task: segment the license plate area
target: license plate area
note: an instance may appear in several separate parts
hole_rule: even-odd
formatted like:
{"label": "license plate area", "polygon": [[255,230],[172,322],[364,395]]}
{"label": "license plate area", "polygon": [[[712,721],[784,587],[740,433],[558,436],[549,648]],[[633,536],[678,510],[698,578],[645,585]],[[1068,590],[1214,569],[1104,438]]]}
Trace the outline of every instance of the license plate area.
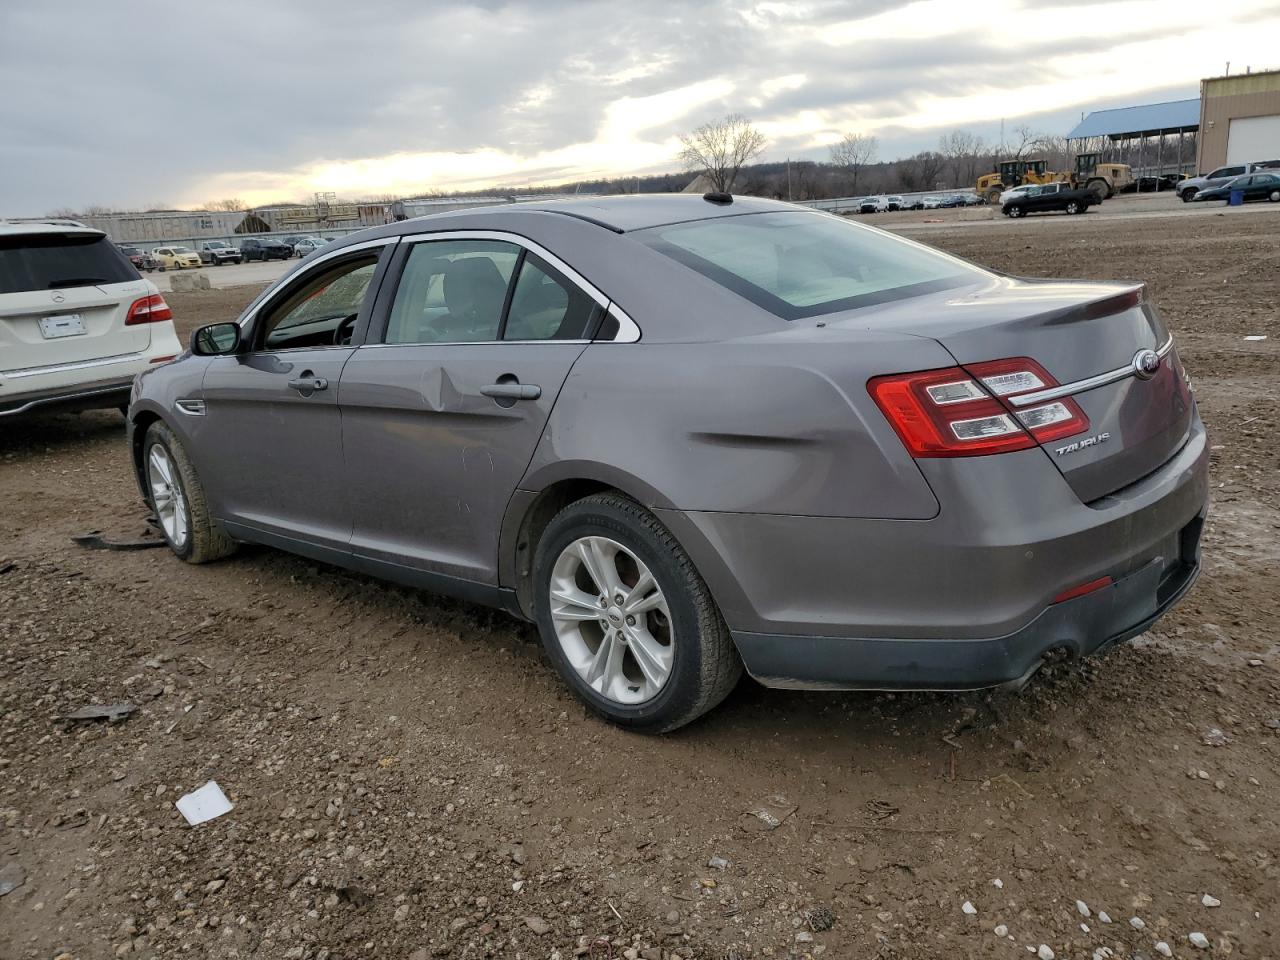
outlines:
{"label": "license plate area", "polygon": [[46,339],[55,339],[67,337],[84,335],[88,332],[82,316],[78,314],[66,314],[43,317],[39,319],[39,325],[42,336]]}

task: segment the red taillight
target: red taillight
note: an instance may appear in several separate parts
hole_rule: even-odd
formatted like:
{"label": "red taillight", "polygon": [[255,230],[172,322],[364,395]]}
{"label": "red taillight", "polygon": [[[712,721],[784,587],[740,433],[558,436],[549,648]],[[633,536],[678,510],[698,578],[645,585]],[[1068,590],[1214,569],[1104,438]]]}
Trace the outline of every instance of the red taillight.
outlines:
{"label": "red taillight", "polygon": [[1061,398],[1047,403],[1022,406],[1013,403],[1019,396],[1058,386],[1058,382],[1041,366],[1029,358],[1014,358],[969,365],[965,369],[979,379],[986,389],[997,396],[1039,443],[1046,443],[1076,434],[1088,428],[1089,422],[1083,411],[1072,398]]}
{"label": "red taillight", "polygon": [[1113,581],[1110,576],[1104,576],[1094,580],[1063,591],[1053,598],[1050,602],[1054,604],[1077,598],[1104,588],[1111,585]]}
{"label": "red taillight", "polygon": [[1058,385],[1042,367],[1025,357],[945,369],[875,378],[867,384],[871,395],[914,457],[952,457],[987,455],[1025,449],[1083,431],[1089,423],[1080,407],[1069,397],[1030,406],[1015,406],[1013,398]]}
{"label": "red taillight", "polygon": [[125,325],[135,325],[172,320],[172,311],[162,296],[156,294],[138,299],[130,306],[125,321]]}

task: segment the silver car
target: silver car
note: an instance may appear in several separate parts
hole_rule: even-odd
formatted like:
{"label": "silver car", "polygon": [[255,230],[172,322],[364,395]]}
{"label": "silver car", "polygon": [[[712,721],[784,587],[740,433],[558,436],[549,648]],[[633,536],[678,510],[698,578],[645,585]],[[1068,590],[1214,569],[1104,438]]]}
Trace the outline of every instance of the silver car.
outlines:
{"label": "silver car", "polygon": [[1025,680],[1047,657],[1090,654],[1143,631],[1185,594],[1196,576],[1207,489],[1207,440],[1169,332],[1140,285],[1012,279],[846,219],[769,201],[710,194],[534,202],[412,219],[346,237],[296,266],[251,304],[238,321],[198,329],[188,354],[137,379],[128,415],[137,479],[176,555],[195,564],[217,559],[248,541],[497,607],[537,623],[550,663],[590,706],[616,723],[646,731],[672,730],[715,706],[746,671],[770,687],[958,690]]}

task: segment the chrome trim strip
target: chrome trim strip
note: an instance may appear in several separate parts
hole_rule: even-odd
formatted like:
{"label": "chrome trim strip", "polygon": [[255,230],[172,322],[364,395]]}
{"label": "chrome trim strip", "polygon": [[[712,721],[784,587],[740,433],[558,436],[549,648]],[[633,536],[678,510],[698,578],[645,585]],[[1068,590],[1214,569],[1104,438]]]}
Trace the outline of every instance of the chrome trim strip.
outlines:
{"label": "chrome trim strip", "polygon": [[198,399],[183,399],[175,402],[175,407],[184,414],[190,416],[203,416],[206,412],[206,408],[205,401]]}
{"label": "chrome trim strip", "polygon": [[145,355],[140,352],[47,366],[23,368],[12,370],[0,370],[0,376],[15,379],[34,376],[67,372],[134,361],[141,361]]}
{"label": "chrome trim strip", "polygon": [[486,239],[512,243],[538,256],[562,273],[584,292],[588,294],[599,306],[612,314],[619,324],[619,334],[612,342],[634,342],[640,339],[640,330],[633,320],[614,304],[606,295],[560,258],[537,243],[518,234],[496,230],[453,230],[402,236],[401,240],[406,243],[414,243],[444,240]]}
{"label": "chrome trim strip", "polygon": [[[1059,399],[1117,382],[1134,375],[1135,370],[1132,362],[1122,367],[1084,379],[1035,392],[1009,398],[1009,403],[1018,408]],[[1173,347],[1173,339],[1171,335],[1164,344],[1156,349],[1156,353],[1163,359]]]}

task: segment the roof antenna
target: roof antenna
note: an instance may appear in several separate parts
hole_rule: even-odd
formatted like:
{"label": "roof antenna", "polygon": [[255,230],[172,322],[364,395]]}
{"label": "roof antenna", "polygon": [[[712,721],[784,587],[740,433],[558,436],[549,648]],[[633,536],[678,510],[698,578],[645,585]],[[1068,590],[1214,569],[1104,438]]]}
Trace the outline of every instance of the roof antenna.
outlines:
{"label": "roof antenna", "polygon": [[717,191],[712,191],[704,194],[703,199],[708,202],[720,205],[726,205],[733,203],[733,198],[731,194],[727,192]]}

